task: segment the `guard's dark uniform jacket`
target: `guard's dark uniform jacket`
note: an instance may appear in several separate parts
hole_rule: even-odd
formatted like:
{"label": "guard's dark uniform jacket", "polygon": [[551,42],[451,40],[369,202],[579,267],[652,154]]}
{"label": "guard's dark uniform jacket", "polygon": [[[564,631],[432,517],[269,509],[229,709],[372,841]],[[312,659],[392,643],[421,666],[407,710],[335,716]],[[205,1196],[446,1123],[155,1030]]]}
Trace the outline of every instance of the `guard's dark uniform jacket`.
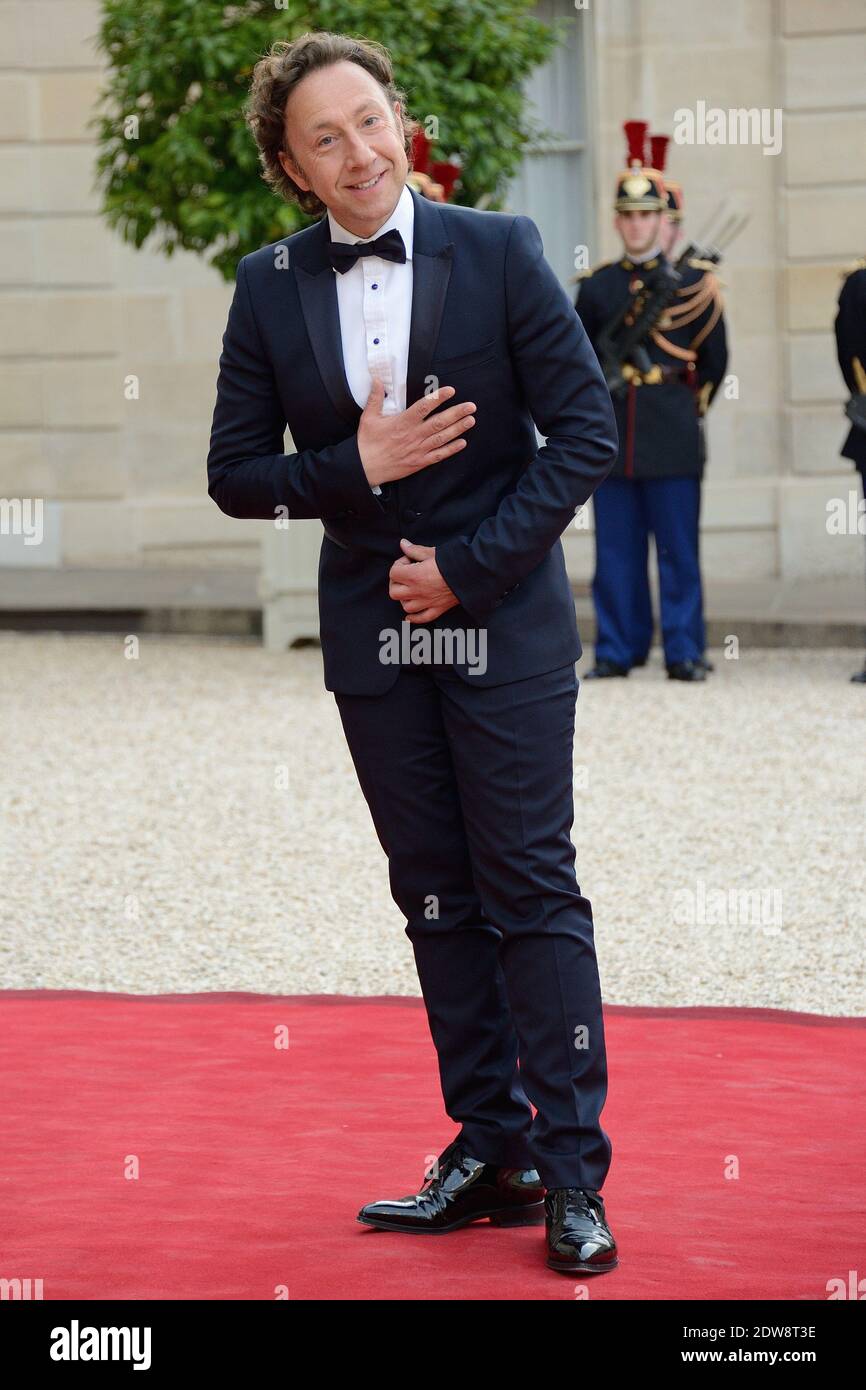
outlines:
{"label": "guard's dark uniform jacket", "polygon": [[[619,454],[610,476],[641,478],[703,476],[704,453],[699,422],[723,378],[727,363],[726,331],[718,281],[709,262],[695,260],[680,268],[683,283],[645,344],[651,362],[661,369],[642,378],[637,372],[626,390],[612,394],[619,434]],[[642,268],[625,256],[619,261],[602,264],[581,278],[575,306],[594,348],[601,330],[628,299]],[[650,270],[660,263],[655,256],[643,264]]]}
{"label": "guard's dark uniform jacket", "polygon": [[[835,327],[838,361],[847,386],[852,395],[866,392],[866,260],[860,261],[844,281],[839,298]],[[866,432],[853,424],[841,450],[841,455],[853,461],[864,476],[864,488],[866,488]]]}

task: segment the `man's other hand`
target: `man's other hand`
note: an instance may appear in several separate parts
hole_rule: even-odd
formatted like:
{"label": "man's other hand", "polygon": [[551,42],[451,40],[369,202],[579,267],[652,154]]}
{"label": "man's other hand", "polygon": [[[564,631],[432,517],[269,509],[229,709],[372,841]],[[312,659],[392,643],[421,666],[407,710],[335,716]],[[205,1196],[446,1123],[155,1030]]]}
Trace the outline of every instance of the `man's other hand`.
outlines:
{"label": "man's other hand", "polygon": [[389,572],[389,597],[399,600],[410,621],[423,623],[432,621],[459,602],[440,574],[435,559],[435,548],[413,543],[402,537],[400,543],[404,553],[392,566]]}

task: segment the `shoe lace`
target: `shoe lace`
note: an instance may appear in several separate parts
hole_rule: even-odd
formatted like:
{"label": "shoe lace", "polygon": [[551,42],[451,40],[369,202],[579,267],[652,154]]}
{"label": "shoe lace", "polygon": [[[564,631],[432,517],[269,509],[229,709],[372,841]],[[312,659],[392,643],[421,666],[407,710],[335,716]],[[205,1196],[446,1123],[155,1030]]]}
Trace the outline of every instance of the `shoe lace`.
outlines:
{"label": "shoe lace", "polygon": [[459,1143],[455,1140],[440,1154],[432,1166],[433,1170],[426,1179],[422,1189],[425,1192],[431,1188],[440,1184],[445,1180],[451,1168],[460,1162],[463,1152]]}
{"label": "shoe lace", "polygon": [[579,1188],[565,1188],[564,1193],[564,1213],[587,1217],[595,1222],[601,1222],[602,1218],[599,1207],[597,1193],[590,1194],[587,1190]]}
{"label": "shoe lace", "polygon": [[438,1157],[433,1173],[426,1180],[419,1194],[425,1204],[438,1211],[444,1210],[448,1203],[448,1196],[445,1184],[452,1167],[459,1166],[466,1153],[462,1146],[455,1140]]}

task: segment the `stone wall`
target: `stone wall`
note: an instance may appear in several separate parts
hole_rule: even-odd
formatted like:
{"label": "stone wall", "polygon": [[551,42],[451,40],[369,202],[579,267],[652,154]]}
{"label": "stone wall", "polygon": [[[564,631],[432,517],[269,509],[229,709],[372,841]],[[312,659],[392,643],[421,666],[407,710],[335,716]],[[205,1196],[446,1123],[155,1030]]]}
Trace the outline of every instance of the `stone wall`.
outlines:
{"label": "stone wall", "polygon": [[[856,474],[837,454],[845,431],[832,331],[841,268],[866,250],[866,6],[859,0],[620,0],[593,0],[580,19],[592,26],[594,176],[597,214],[596,260],[618,253],[611,222],[612,185],[623,158],[621,121],[632,115],[670,132],[676,109],[697,106],[784,108],[783,151],[767,157],[758,146],[670,146],[669,169],[686,187],[688,232],[695,236],[722,202],[749,210],[750,223],[732,247],[722,272],[739,400],[718,400],[711,413],[703,550],[708,578],[858,574],[862,566],[862,536],[827,536],[825,502],[858,486]],[[44,497],[46,538],[39,548],[0,535],[0,565],[257,567],[264,524],[225,518],[206,495],[205,463],[219,349],[232,288],[195,257],[128,248],[101,222],[93,183],[94,145],[86,123],[94,113],[102,68],[92,40],[100,18],[97,0],[0,0],[0,497]],[[570,567],[580,581],[592,572],[592,533],[575,530],[566,538]],[[139,399],[126,400],[125,382],[138,378]]]}
{"label": "stone wall", "polygon": [[781,568],[786,577],[862,572],[862,537],[829,535],[823,522],[827,500],[860,491],[859,479],[851,464],[837,455],[848,426],[839,407],[846,394],[836,361],[833,322],[843,268],[866,252],[866,6],[856,0],[830,0],[817,6],[805,0],[786,0],[781,10],[780,81],[787,122],[781,205],[780,278],[784,287],[781,330],[785,348],[782,441],[787,476],[780,492],[779,525]]}
{"label": "stone wall", "polygon": [[[863,537],[827,535],[826,501],[860,486],[857,475],[838,451],[847,430],[841,407],[846,392],[837,366],[832,332],[842,268],[866,252],[866,9],[861,0],[694,0],[605,0],[590,7],[595,28],[598,260],[619,255],[611,211],[613,183],[625,155],[622,120],[647,118],[653,131],[671,133],[679,108],[765,108],[782,110],[782,150],[775,156],[754,145],[669,145],[668,172],[685,186],[687,234],[697,238],[720,204],[749,212],[749,224],[731,246],[721,271],[730,339],[729,371],[738,377],[739,399],[716,401],[711,409],[702,552],[708,578],[799,577],[861,573]],[[572,568],[586,574],[592,569],[589,540],[572,544]]]}
{"label": "stone wall", "polygon": [[[104,226],[94,185],[95,145],[87,124],[95,111],[102,61],[94,45],[100,6],[91,0],[5,0],[0,11],[0,305],[0,497],[43,497],[46,536],[42,546],[26,546],[19,537],[0,536],[0,564],[67,567],[258,565],[261,524],[236,522],[222,515],[207,495],[205,466],[218,356],[231,289],[194,255],[178,254],[168,260],[152,250],[135,251]],[[138,399],[127,399],[127,380],[138,378]]]}

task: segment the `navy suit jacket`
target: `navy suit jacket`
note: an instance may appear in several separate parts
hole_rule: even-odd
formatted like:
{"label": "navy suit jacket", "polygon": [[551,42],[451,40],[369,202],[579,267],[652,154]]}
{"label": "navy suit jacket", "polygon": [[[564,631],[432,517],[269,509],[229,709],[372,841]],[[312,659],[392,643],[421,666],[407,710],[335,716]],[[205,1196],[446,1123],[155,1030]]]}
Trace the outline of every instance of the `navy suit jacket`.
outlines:
{"label": "navy suit jacket", "polygon": [[[854,357],[866,370],[866,267],[861,266],[847,276],[840,291],[837,313],[834,324],[839,364],[847,386],[853,397],[860,389],[854,372]],[[866,489],[866,432],[853,424],[840,451],[842,456],[853,461],[864,476],[864,489]]]}
{"label": "navy suit jacket", "polygon": [[[609,392],[580,319],[545,258],[539,231],[529,217],[434,203],[411,190],[415,208],[407,408],[439,383],[457,391],[441,408],[467,399],[476,402],[476,422],[458,453],[373,493],[363,470],[355,436],[362,411],[349,390],[343,362],[335,276],[326,252],[330,235],[326,213],[315,225],[241,258],[223,342],[207,467],[209,494],[226,514],[240,518],[320,518],[324,527],[318,576],[320,630],[326,689],[352,694],[384,693],[401,669],[381,661],[383,628],[399,632],[407,614],[388,594],[388,571],[401,554],[400,537],[436,548],[436,564],[459,602],[425,628],[486,628],[486,670],[467,673],[467,662],[454,661],[454,669],[471,683],[485,687],[523,679],[578,660],[581,649],[560,536],[612,467],[619,443]],[[283,453],[286,424],[298,453]],[[533,421],[548,442],[538,448]]]}

